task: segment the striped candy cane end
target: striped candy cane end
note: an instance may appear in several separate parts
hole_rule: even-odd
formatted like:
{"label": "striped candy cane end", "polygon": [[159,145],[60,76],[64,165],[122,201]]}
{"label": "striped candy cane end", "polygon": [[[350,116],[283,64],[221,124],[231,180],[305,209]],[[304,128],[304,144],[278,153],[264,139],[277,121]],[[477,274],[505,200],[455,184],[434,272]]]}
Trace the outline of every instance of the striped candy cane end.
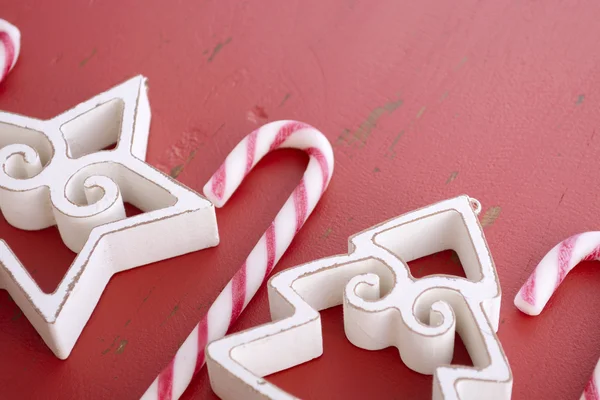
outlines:
{"label": "striped candy cane end", "polygon": [[528,279],[525,284],[521,289],[519,293],[522,299],[528,304],[535,307],[535,296],[536,276],[534,272]]}
{"label": "striped candy cane end", "polygon": [[0,81],[2,81],[8,74],[13,67],[15,63],[16,47],[10,35],[6,32],[0,30],[0,44],[1,42],[5,52],[5,64],[3,70],[0,71]]}

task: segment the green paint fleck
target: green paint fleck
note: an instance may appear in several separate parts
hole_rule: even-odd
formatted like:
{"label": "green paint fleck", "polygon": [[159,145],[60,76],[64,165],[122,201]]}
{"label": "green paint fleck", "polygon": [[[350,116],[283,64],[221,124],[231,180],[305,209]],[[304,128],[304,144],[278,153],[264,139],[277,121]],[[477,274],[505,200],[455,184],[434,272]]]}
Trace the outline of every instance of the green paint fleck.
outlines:
{"label": "green paint fleck", "polygon": [[446,181],[446,184],[448,184],[455,180],[458,175],[459,172],[457,171],[453,171],[450,175]]}
{"label": "green paint fleck", "polygon": [[233,37],[229,37],[223,42],[219,42],[214,48],[210,56],[207,61],[210,63],[220,52],[225,46],[231,42],[232,38]]}
{"label": "green paint fleck", "polygon": [[84,67],[96,54],[97,52],[97,48],[94,48],[89,56],[88,56],[81,61],[79,65],[80,67]]}
{"label": "green paint fleck", "polygon": [[279,105],[279,107],[283,107],[284,105],[291,96],[291,93],[288,92],[284,97]]}

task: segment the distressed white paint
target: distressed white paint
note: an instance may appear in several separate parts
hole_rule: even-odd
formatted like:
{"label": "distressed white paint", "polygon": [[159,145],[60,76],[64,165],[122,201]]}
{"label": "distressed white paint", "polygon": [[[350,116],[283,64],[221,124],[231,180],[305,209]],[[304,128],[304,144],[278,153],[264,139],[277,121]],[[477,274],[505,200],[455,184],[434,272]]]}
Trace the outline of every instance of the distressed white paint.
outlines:
{"label": "distressed white paint", "polygon": [[[207,361],[212,388],[219,397],[225,399],[270,399],[287,400],[295,397],[266,381],[263,377],[319,357],[323,351],[320,310],[343,304],[345,333],[351,342],[364,349],[375,350],[396,346],[407,367],[424,374],[433,374],[433,399],[511,399],[512,374],[496,334],[498,328],[501,293],[498,279],[488,246],[469,197],[461,196],[405,214],[353,236],[350,240],[350,253],[314,261],[282,272],[271,278],[268,285],[270,305],[273,322],[217,340],[207,346]],[[458,254],[468,279],[442,275],[427,276],[421,279],[412,278],[406,263],[415,259],[453,248]],[[453,357],[455,332],[461,334],[475,367],[449,366]]]}
{"label": "distressed white paint", "polygon": [[[145,163],[146,150],[151,116],[145,77],[138,76],[49,120],[39,120],[0,111],[0,207],[5,218],[12,225],[20,229],[37,230],[56,225],[65,244],[78,255],[53,293],[44,293],[4,242],[0,241],[0,289],[6,289],[52,351],[62,360],[68,357],[112,275],[139,266],[217,245],[219,240],[214,207],[208,200]],[[126,219],[124,202],[128,202],[145,212]],[[102,150],[115,142],[116,149]]]}

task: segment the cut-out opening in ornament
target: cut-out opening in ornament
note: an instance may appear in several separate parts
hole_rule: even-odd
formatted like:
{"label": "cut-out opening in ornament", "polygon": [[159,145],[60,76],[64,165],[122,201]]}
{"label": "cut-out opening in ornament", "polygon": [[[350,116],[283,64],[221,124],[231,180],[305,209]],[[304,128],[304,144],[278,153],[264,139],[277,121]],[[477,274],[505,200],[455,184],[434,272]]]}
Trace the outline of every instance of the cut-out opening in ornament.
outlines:
{"label": "cut-out opening in ornament", "polygon": [[22,230],[11,226],[4,218],[0,218],[0,237],[5,240],[32,278],[44,293],[53,293],[78,254],[71,251],[63,242],[60,233],[55,225],[41,230],[32,231]]}
{"label": "cut-out opening in ornament", "polygon": [[374,243],[390,252],[407,263],[438,253],[448,250],[453,250],[457,254],[464,271],[464,276],[475,283],[483,278],[481,267],[476,250],[470,237],[469,230],[461,214],[455,210],[447,210],[393,227],[375,235],[373,239]]}
{"label": "cut-out opening in ornament", "polygon": [[[69,249],[63,242],[57,226],[52,226],[41,230],[31,231],[19,229],[10,225],[4,218],[0,218],[0,237],[5,240],[29,274],[43,292],[48,294],[53,293],[78,255]],[[130,203],[125,203],[126,216],[129,218],[144,213]]]}
{"label": "cut-out opening in ornament", "polygon": [[125,201],[124,206],[127,219],[128,218],[138,215],[142,214],[144,212],[130,203],[126,202]]}
{"label": "cut-out opening in ornament", "polygon": [[123,100],[119,99],[114,99],[98,105],[93,109],[63,124],[60,128],[67,146],[67,156],[76,159],[86,155],[106,149],[114,148],[119,138],[121,131],[125,104]]}
{"label": "cut-out opening in ornament", "polygon": [[445,250],[440,252],[417,259],[407,263],[409,267],[410,272],[413,277],[418,279],[433,275],[447,275],[467,278],[459,257],[457,253],[453,250]]}

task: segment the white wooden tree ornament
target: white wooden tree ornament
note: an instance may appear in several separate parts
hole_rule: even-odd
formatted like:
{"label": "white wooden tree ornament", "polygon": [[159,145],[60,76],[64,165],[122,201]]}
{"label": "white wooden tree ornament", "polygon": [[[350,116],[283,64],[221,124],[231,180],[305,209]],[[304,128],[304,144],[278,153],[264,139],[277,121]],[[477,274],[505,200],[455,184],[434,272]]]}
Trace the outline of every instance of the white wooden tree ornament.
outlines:
{"label": "white wooden tree ornament", "polygon": [[[343,303],[346,336],[354,345],[369,350],[377,350],[392,346],[397,347],[403,362],[411,369],[423,374],[433,374],[433,399],[510,399],[512,390],[512,373],[497,336],[501,294],[498,277],[483,232],[476,215],[481,208],[478,202],[466,196],[459,196],[398,217],[350,237],[349,254],[321,259],[281,272],[269,280],[268,287],[271,314],[273,322],[223,338],[207,346],[207,362],[212,388],[219,397],[225,399],[271,399],[286,400],[296,398],[268,382],[263,377],[319,357],[323,352],[320,311]],[[418,279],[413,278],[406,262],[447,249],[457,251],[467,278],[443,275],[433,275]],[[451,365],[456,331],[460,334],[475,367]]]}
{"label": "white wooden tree ornament", "polygon": [[[145,77],[138,76],[49,120],[39,120],[0,111],[0,207],[5,218],[12,225],[23,230],[38,230],[56,225],[65,244],[78,255],[53,293],[44,294],[4,241],[0,241],[0,289],[6,289],[19,307],[57,357],[64,359],[68,357],[112,275],[139,266],[217,245],[219,240],[214,207],[208,200],[147,164],[145,160],[151,115]],[[128,202],[142,210],[142,214],[130,217],[125,215],[124,202]],[[115,143],[113,150],[102,150]]]}

